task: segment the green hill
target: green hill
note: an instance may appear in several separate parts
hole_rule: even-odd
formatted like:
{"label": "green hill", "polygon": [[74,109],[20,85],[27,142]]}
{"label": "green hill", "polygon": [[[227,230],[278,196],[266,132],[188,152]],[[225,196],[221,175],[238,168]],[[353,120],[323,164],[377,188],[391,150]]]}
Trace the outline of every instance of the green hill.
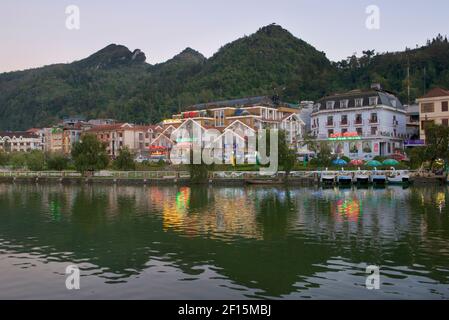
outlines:
{"label": "green hill", "polygon": [[99,117],[111,117],[119,120],[140,123],[155,122],[187,105],[219,99],[237,98],[245,96],[279,94],[285,101],[313,100],[331,92],[369,86],[373,82],[381,82],[385,88],[398,92],[403,101],[407,103],[407,66],[410,71],[410,95],[412,100],[434,85],[449,87],[449,45],[446,38],[438,37],[422,48],[395,53],[376,54],[369,50],[361,57],[352,57],[342,62],[332,62],[321,52],[277,25],[269,25],[251,34],[226,45],[209,59],[189,47],[167,62],[155,65],[145,63],[146,56],[139,50],[132,51],[121,45],[110,45],[85,59],[68,64],[58,64],[30,70],[0,74],[0,130],[22,130],[30,127],[51,125],[63,117],[71,115],[84,115],[90,118]]}

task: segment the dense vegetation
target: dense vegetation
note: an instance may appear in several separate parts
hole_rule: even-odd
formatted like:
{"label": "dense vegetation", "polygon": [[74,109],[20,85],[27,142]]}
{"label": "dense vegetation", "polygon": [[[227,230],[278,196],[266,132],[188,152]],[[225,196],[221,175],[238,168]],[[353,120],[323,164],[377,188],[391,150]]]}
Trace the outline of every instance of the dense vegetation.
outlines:
{"label": "dense vegetation", "polygon": [[[249,36],[244,37],[224,46],[212,57],[207,59],[195,50],[188,48],[169,61],[156,65],[145,64],[145,55],[138,50],[132,52],[123,46],[111,45],[83,60],[69,64],[61,64],[30,70],[0,74],[0,130],[18,130],[53,124],[65,116],[82,114],[88,117],[111,117],[119,120],[140,123],[155,122],[187,105],[219,99],[236,98],[246,96],[279,94],[284,101],[314,100],[328,93],[368,86],[373,82],[382,83],[384,87],[398,93],[403,102],[407,102],[409,84],[411,101],[433,86],[449,87],[449,44],[446,38],[439,36],[421,48],[395,53],[376,54],[373,49],[365,51],[361,57],[354,56],[340,62],[330,62],[323,53],[276,25],[270,25]],[[406,77],[409,68],[411,77]]]}

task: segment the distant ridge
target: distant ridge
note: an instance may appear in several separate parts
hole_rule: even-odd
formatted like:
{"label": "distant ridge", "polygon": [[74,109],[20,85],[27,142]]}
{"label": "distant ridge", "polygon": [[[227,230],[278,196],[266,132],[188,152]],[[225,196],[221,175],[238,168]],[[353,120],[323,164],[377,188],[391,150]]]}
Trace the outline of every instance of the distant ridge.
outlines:
{"label": "distant ridge", "polygon": [[[186,107],[207,102],[258,96],[268,96],[279,95],[283,101],[296,103],[302,100],[316,100],[327,94],[361,88],[368,88],[371,83],[381,83],[384,89],[396,92],[404,104],[426,94],[429,89],[438,87],[449,90],[449,44],[446,37],[439,35],[420,48],[400,52],[380,54],[372,50],[365,50],[362,57],[353,57],[337,62],[330,62],[325,54],[278,25],[272,24],[261,28],[253,34],[243,37],[225,45],[208,59],[190,46],[164,63],[153,65],[146,63],[146,55],[138,48],[132,51],[123,45],[111,44],[84,59],[67,64],[58,64],[30,70],[0,74],[0,130],[25,130],[31,127],[48,126],[67,116],[82,115],[88,118],[114,118],[123,122],[154,123]],[[406,88],[410,87],[410,97]]]}

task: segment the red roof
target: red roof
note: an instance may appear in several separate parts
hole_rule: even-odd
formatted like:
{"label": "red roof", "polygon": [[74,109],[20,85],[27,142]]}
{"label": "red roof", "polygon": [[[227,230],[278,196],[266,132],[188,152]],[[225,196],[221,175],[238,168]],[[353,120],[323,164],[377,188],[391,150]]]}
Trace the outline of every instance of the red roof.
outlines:
{"label": "red roof", "polygon": [[431,90],[425,95],[422,97],[421,98],[421,99],[428,98],[441,97],[445,96],[449,96],[449,90],[446,90],[438,87]]}

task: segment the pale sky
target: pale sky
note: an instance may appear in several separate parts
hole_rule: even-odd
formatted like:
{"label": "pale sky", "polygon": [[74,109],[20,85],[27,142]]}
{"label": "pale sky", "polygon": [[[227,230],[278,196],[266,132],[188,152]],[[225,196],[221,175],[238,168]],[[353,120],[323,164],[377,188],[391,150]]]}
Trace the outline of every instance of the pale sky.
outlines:
{"label": "pale sky", "polygon": [[[108,1],[104,0],[0,0],[0,72],[25,69],[56,63],[65,63],[84,58],[111,43],[122,44],[133,50],[138,48],[145,52],[148,62],[153,64],[167,60],[187,47],[191,47],[210,57],[223,45],[240,37],[253,33],[263,26],[272,23],[278,23],[296,36],[306,41],[327,54],[329,59],[337,61],[355,53],[361,54],[362,50],[373,49],[380,52],[402,50],[406,47],[413,48],[438,34],[449,34],[449,1],[445,0],[302,0],[147,0]],[[67,30],[66,25],[66,15],[65,10],[68,5],[77,5],[80,10],[80,30]],[[367,17],[366,8],[370,5],[377,5],[380,10],[380,30],[370,30],[365,27]]]}

